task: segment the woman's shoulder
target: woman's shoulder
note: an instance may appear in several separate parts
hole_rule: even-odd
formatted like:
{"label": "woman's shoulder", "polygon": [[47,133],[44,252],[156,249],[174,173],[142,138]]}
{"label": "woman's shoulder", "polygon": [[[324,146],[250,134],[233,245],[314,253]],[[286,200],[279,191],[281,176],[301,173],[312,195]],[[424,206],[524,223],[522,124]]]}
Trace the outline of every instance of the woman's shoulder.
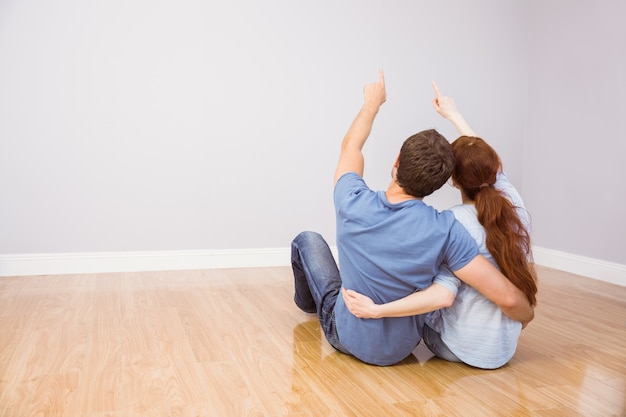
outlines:
{"label": "woman's shoulder", "polygon": [[455,218],[465,225],[465,223],[472,223],[477,217],[476,207],[472,204],[460,204],[450,208],[450,211],[454,214]]}

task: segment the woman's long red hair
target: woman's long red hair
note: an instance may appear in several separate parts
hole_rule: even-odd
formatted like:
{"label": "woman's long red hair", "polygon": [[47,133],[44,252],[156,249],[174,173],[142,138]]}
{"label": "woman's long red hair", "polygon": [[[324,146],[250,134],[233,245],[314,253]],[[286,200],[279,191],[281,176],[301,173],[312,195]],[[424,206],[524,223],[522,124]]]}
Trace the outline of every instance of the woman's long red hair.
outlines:
{"label": "woman's long red hair", "polygon": [[525,294],[532,305],[536,304],[537,285],[531,250],[530,235],[517,213],[516,207],[493,186],[496,180],[497,173],[501,167],[501,162],[495,150],[483,140],[477,137],[461,136],[451,144],[456,158],[456,163],[452,178],[456,186],[475,204],[478,220],[485,230],[486,234],[486,247],[498,265],[501,271],[511,282]]}

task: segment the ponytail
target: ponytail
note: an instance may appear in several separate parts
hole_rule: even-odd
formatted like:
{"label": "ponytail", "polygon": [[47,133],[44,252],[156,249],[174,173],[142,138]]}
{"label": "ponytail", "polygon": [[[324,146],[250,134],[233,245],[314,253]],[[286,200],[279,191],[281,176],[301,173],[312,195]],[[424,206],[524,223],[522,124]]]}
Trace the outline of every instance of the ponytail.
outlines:
{"label": "ponytail", "polygon": [[518,215],[516,207],[501,192],[494,188],[494,184],[501,165],[500,159],[494,149],[481,139],[476,137],[460,136],[452,145],[456,159],[456,163],[452,178],[454,182],[470,200],[474,201],[479,223],[484,227],[486,234],[486,247],[498,265],[502,273],[519,289],[526,295],[531,305],[535,305],[537,292],[536,275],[532,259],[530,235],[524,224]]}
{"label": "ponytail", "polygon": [[478,216],[478,220],[484,228],[486,233],[486,247],[500,268],[501,272],[518,288],[526,295],[531,305],[535,305],[537,288],[536,283],[536,274],[532,262],[531,246],[529,233],[518,216],[516,207],[494,187],[485,187],[476,192],[475,205]]}

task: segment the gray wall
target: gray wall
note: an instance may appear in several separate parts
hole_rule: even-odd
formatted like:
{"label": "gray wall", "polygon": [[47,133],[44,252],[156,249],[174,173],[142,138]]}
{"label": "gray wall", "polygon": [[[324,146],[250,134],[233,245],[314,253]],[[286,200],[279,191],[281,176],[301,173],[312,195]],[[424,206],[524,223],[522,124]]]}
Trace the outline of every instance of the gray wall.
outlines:
{"label": "gray wall", "polygon": [[626,29],[623,23],[626,12],[626,3],[618,0],[584,1],[551,0],[547,1],[531,1],[530,40],[530,67],[528,111],[528,130],[523,162],[523,193],[534,222],[534,241],[536,245],[569,253],[626,265],[626,222],[623,212],[626,202],[626,175],[624,171],[626,148],[626,131],[623,124],[626,119]]}
{"label": "gray wall", "polygon": [[[533,216],[535,243],[548,248],[623,263],[624,223],[616,211],[625,197],[616,162],[625,143],[616,126],[624,109],[618,92],[624,93],[623,29],[606,27],[606,19],[617,19],[618,2],[599,2],[599,10],[563,1],[381,1],[366,0],[302,2],[237,0],[232,2],[116,0],[95,4],[78,0],[0,1],[0,254],[286,247],[297,232],[306,228],[321,231],[334,244],[334,216],[332,206],[332,176],[342,137],[360,106],[362,84],[375,80],[378,68],[385,69],[389,94],[366,148],[366,179],[373,188],[384,188],[401,142],[417,130],[434,127],[452,139],[456,132],[432,111],[430,82],[435,79],[446,94],[452,95],[475,129],[498,149],[513,182],[521,188]],[[440,209],[459,201],[457,192],[446,186],[427,201]],[[585,23],[592,35],[581,33],[576,21],[592,13],[600,17]],[[611,34],[622,38],[602,42],[611,49],[596,48],[596,43]],[[577,53],[596,56],[594,66]],[[558,27],[547,25],[550,17]]]}
{"label": "gray wall", "polygon": [[[454,132],[431,110],[431,80],[437,80],[444,92],[454,96],[476,126],[500,145],[516,181],[521,184],[521,154],[527,81],[527,2],[451,2],[393,2],[355,0],[310,2],[238,0],[233,2],[113,0],[105,2],[18,0],[0,2],[0,134],[2,150],[0,154],[0,253],[27,253],[287,247],[295,234],[303,229],[319,230],[334,243],[334,217],[332,205],[332,177],[341,139],[362,102],[362,84],[375,80],[379,66],[387,73],[388,98],[367,148],[366,179],[375,187],[386,187],[391,165],[404,138],[418,130],[437,126],[450,135]],[[451,196],[443,194],[431,202],[446,207]]]}

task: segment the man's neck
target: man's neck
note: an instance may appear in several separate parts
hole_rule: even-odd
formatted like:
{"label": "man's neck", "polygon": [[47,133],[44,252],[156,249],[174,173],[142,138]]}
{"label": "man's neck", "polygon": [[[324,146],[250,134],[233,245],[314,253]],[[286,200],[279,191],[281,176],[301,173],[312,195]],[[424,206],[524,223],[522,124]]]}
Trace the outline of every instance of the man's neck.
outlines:
{"label": "man's neck", "polygon": [[386,198],[390,203],[395,204],[411,200],[422,200],[422,198],[418,198],[406,193],[403,188],[399,186],[395,180],[392,180],[385,193]]}

